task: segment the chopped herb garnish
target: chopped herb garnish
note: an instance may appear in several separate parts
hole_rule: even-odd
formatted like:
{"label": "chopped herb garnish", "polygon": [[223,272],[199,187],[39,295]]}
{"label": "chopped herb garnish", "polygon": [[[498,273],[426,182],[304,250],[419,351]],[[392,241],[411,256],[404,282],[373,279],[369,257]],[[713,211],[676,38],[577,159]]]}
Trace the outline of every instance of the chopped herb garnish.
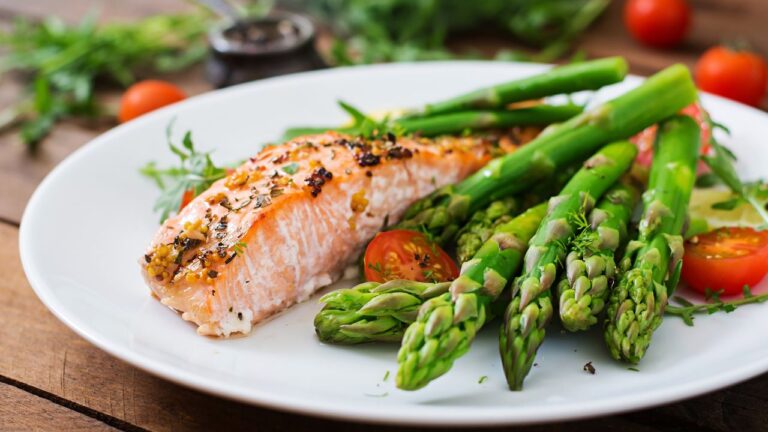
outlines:
{"label": "chopped herb garnish", "polygon": [[488,377],[486,376],[481,376],[478,381],[478,384],[483,384],[486,380],[487,382]]}
{"label": "chopped herb garnish", "polygon": [[289,164],[282,167],[281,169],[288,174],[291,175],[295,174],[298,170],[299,166],[296,162]]}
{"label": "chopped herb garnish", "polygon": [[387,370],[384,375],[383,377],[383,381],[387,381],[390,375],[390,371],[388,370]]}
{"label": "chopped herb garnish", "polygon": [[640,372],[640,370],[634,367],[628,367],[627,370],[635,372]]}

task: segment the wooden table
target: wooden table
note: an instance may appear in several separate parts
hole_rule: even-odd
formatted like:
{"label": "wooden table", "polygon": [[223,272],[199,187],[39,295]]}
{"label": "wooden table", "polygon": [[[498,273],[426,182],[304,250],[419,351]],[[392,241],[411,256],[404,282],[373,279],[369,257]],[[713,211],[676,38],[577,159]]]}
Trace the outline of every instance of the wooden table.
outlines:
{"label": "wooden table", "polygon": [[[93,127],[74,122],[60,124],[43,144],[41,153],[33,158],[26,155],[14,134],[0,135],[0,245],[0,366],[0,430],[100,430],[104,429],[149,430],[323,430],[346,431],[362,430],[362,425],[307,417],[243,405],[187,389],[148,374],[108,355],[77,336],[49,313],[30,289],[20,264],[18,250],[18,229],[22,213],[29,196],[46,173],[71,152],[104,130],[105,126]],[[757,48],[768,52],[768,0],[691,0],[696,10],[694,28],[689,42],[677,50],[655,51],[640,47],[628,38],[620,22],[622,0],[615,1],[611,9],[583,40],[581,46],[590,56],[623,55],[629,58],[635,73],[648,74],[678,60],[691,65],[702,49],[723,39],[745,37]],[[655,431],[668,430],[756,430],[768,428],[768,374],[724,390],[694,399],[643,411],[585,421],[527,428],[526,430],[562,430],[572,427],[595,430]],[[17,15],[36,17],[55,14],[72,23],[97,4],[102,12],[102,19],[128,19],[185,7],[181,0],[134,0],[129,2],[74,0],[0,0],[0,26],[6,25]],[[174,77],[191,95],[209,90],[198,69]],[[7,78],[0,82],[0,108],[18,97],[18,84]],[[369,426],[365,429],[415,430]]]}

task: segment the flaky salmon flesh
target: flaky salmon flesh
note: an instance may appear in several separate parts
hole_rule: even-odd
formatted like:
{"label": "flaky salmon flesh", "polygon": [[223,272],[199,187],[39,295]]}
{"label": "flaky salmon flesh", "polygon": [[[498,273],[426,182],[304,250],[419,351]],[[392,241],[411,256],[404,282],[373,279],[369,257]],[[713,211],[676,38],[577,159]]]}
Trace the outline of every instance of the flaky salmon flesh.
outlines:
{"label": "flaky salmon flesh", "polygon": [[333,133],[298,138],[278,146],[269,146],[197,197],[178,214],[163,223],[141,261],[145,280],[163,304],[181,313],[182,318],[195,324],[200,335],[228,336],[234,333],[248,333],[254,324],[307,298],[317,290],[339,279],[347,266],[353,263],[369,240],[387,223],[396,223],[409,205],[440,187],[458,182],[487,163],[498,150],[495,139],[473,137],[428,139],[389,137],[375,140],[365,140]]}

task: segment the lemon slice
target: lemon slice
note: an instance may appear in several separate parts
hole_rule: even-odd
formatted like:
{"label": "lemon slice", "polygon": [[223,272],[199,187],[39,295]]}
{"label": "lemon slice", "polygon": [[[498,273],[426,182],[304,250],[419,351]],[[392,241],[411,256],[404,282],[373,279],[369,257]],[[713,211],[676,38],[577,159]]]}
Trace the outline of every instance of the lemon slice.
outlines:
{"label": "lemon slice", "polygon": [[711,188],[696,188],[693,190],[689,206],[689,213],[691,218],[701,218],[706,220],[712,229],[727,226],[757,227],[761,225],[763,221],[755,209],[749,203],[743,203],[730,210],[724,210],[712,208],[712,205],[729,200],[734,198],[733,193],[728,189],[724,187],[713,187]]}

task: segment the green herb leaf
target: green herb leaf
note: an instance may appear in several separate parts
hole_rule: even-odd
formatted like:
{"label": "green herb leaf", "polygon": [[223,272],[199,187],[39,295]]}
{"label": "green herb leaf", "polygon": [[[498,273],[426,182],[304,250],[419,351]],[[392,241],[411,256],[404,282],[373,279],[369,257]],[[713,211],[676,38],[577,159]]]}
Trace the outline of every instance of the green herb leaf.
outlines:
{"label": "green herb leaf", "polygon": [[743,203],[745,201],[740,197],[735,197],[724,201],[718,202],[711,205],[711,209],[723,210],[728,211],[733,210]]}
{"label": "green herb leaf", "polygon": [[174,145],[172,141],[173,120],[166,128],[167,146],[179,159],[179,166],[159,169],[155,162],[149,162],[139,170],[141,174],[155,182],[161,192],[153,208],[160,213],[162,223],[171,214],[179,210],[184,193],[191,189],[195,196],[209,188],[212,183],[226,176],[226,169],[216,166],[212,161],[208,152],[198,152],[194,147],[191,132],[185,133],[181,147]]}
{"label": "green herb leaf", "polygon": [[291,175],[295,174],[298,170],[299,166],[298,163],[293,163],[289,164],[282,167],[281,170],[285,172],[290,175]]}

